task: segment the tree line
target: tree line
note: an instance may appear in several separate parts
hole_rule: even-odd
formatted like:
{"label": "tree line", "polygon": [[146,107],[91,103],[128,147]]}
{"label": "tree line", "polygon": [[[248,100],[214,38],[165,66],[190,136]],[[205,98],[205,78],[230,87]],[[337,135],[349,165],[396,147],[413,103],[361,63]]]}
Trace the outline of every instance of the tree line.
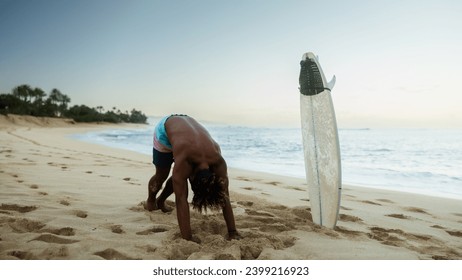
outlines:
{"label": "tree line", "polygon": [[57,89],[52,89],[48,95],[40,88],[34,88],[26,84],[13,88],[12,92],[0,94],[0,114],[11,114],[28,115],[40,117],[59,117],[70,118],[77,122],[103,122],[118,123],[122,122],[131,123],[146,123],[147,119],[146,115],[140,111],[133,109],[130,112],[126,111],[124,112],[114,107],[110,110],[105,110],[101,105],[95,108],[91,108],[85,105],[75,105],[69,108],[70,98]]}

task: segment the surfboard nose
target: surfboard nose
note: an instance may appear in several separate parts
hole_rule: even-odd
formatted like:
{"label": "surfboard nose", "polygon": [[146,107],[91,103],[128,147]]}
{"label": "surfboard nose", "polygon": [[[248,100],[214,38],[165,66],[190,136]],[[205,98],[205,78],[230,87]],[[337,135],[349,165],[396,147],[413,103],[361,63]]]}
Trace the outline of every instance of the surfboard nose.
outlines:
{"label": "surfboard nose", "polygon": [[310,52],[305,53],[302,57],[302,60],[311,59],[316,59],[317,57],[317,56],[313,54],[315,53]]}
{"label": "surfboard nose", "polygon": [[311,52],[309,52],[304,54],[300,63],[301,66],[299,79],[300,91],[301,94],[311,96],[319,94],[325,90],[329,90],[326,85],[324,75],[315,55]]}

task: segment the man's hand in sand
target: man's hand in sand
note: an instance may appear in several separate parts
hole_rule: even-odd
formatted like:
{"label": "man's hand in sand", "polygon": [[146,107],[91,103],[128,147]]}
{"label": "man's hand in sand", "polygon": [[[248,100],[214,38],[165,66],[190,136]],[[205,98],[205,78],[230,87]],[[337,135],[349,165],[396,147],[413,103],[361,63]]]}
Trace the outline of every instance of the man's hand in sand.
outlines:
{"label": "man's hand in sand", "polygon": [[229,231],[228,234],[228,241],[235,240],[241,240],[243,237],[235,230],[233,231]]}

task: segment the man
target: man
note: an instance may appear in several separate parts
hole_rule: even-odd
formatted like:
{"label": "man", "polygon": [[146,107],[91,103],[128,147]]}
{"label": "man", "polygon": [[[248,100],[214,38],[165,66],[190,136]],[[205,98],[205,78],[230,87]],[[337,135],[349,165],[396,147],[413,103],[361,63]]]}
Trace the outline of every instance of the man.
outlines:
{"label": "man", "polygon": [[[172,115],[162,118],[155,128],[153,143],[153,163],[156,168],[156,173],[150,180],[148,186],[148,196],[145,208],[150,211],[160,209],[164,212],[173,211],[165,205],[165,200],[174,192],[177,211],[177,217],[181,234],[184,239],[192,240],[188,199],[188,187],[187,180],[189,179],[194,194],[192,202],[193,208],[200,211],[209,209],[222,209],[228,232],[228,240],[240,238],[236,230],[234,217],[229,197],[227,169],[227,165],[221,154],[220,147],[211,137],[205,128],[192,118],[185,115]],[[172,175],[167,181],[161,194],[156,198],[168,176],[173,162],[175,162]]]}

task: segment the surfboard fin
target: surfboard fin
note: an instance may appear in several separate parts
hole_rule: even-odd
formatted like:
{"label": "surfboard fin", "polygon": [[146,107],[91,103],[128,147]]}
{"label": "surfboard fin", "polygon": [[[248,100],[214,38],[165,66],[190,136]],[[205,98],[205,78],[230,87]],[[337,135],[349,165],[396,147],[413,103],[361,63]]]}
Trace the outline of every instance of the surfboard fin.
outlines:
{"label": "surfboard fin", "polygon": [[[336,81],[336,77],[334,74],[332,78],[329,82],[327,82],[326,88],[330,89],[331,91],[335,85]],[[321,58],[317,55],[316,54],[316,58],[319,64],[320,59]]]}
{"label": "surfboard fin", "polygon": [[331,80],[327,83],[327,89],[328,87],[331,91],[335,85],[336,81],[336,76],[334,75]]}

